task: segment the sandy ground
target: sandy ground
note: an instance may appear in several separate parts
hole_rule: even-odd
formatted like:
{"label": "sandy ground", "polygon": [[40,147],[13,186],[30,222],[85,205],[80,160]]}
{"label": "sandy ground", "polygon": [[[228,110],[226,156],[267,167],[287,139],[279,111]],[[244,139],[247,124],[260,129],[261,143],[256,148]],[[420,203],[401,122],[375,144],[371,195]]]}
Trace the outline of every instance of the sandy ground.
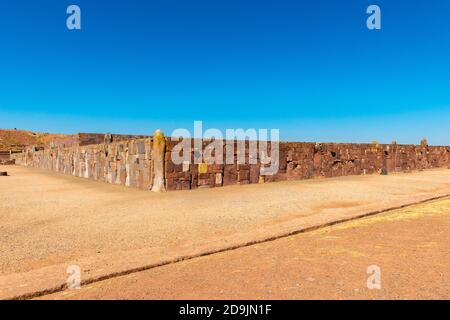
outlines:
{"label": "sandy ground", "polygon": [[258,241],[330,222],[354,217],[364,213],[395,207],[431,198],[450,194],[450,170],[445,169],[385,176],[355,176],[336,179],[323,179],[228,187],[208,190],[199,190],[158,194],[15,166],[6,167],[10,177],[0,177],[0,298],[8,297],[55,287],[65,282],[67,265],[76,263],[81,266],[85,278],[95,278],[114,273],[161,263],[184,257]]}
{"label": "sandy ground", "polygon": [[[83,286],[78,290],[70,290],[47,296],[41,299],[450,299],[450,199],[415,206],[349,222],[318,230],[247,247],[215,254]],[[368,276],[367,267],[377,265],[380,271],[380,289],[368,289],[367,284]]]}

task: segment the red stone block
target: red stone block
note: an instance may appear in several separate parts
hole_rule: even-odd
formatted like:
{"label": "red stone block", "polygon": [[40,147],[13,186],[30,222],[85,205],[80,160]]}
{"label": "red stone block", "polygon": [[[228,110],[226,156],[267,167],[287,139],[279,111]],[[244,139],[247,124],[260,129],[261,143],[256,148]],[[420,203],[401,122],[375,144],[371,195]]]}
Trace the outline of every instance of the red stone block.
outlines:
{"label": "red stone block", "polygon": [[250,177],[249,179],[251,184],[259,183],[260,168],[260,164],[255,164],[257,165],[251,165],[250,168]]}
{"label": "red stone block", "polygon": [[250,176],[250,174],[249,170],[240,170],[242,171],[238,171],[238,180],[239,182],[247,180],[249,180]]}

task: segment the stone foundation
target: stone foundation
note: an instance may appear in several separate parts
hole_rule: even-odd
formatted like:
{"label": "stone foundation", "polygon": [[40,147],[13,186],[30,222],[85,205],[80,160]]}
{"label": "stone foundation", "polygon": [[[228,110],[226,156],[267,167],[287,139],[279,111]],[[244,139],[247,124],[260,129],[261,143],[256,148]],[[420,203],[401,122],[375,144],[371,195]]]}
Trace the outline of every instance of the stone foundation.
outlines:
{"label": "stone foundation", "polygon": [[[297,142],[280,142],[279,169],[275,175],[261,175],[260,170],[262,165],[258,155],[257,164],[249,164],[248,147],[246,155],[246,164],[237,164],[237,154],[234,154],[233,164],[194,164],[193,160],[198,154],[191,139],[191,163],[174,164],[171,159],[171,152],[178,142],[164,137],[164,147],[158,146],[164,154],[159,156],[158,161],[152,157],[154,138],[137,139],[133,136],[126,140],[110,139],[108,135],[101,135],[103,143],[84,145],[89,140],[99,141],[100,136],[80,139],[84,142],[72,147],[57,147],[37,151],[31,147],[22,153],[10,156],[17,164],[80,177],[147,190],[184,190],[278,181],[371,174],[388,174],[394,172],[407,172],[435,168],[448,168],[450,164],[450,147],[440,146],[429,146],[424,143],[420,145],[376,144],[311,143]],[[203,141],[203,147],[209,145],[211,141]],[[153,188],[155,179],[158,180],[158,186]],[[155,163],[159,173],[155,176]]]}

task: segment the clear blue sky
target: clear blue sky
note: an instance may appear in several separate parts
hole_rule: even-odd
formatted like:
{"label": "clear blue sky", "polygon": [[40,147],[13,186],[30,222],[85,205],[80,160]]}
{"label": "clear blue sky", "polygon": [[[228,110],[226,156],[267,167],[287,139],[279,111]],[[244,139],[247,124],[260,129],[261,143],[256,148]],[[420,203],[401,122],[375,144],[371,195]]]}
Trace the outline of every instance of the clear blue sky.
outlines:
{"label": "clear blue sky", "polygon": [[[306,1],[266,0],[73,0],[69,1],[53,0],[1,0],[0,8],[0,127],[29,129],[38,131],[71,133],[80,131],[149,134],[158,127],[169,133],[177,127],[191,128],[193,120],[203,120],[205,127],[232,128],[279,128],[284,140],[331,141],[370,141],[375,138],[380,142],[418,143],[424,135],[433,144],[450,144],[450,1],[442,0],[412,1],[400,0],[378,1],[310,0]],[[71,4],[80,5],[82,12],[82,31],[69,31],[66,27],[66,7]],[[366,7],[377,3],[382,9],[382,31],[369,31],[366,27]]]}

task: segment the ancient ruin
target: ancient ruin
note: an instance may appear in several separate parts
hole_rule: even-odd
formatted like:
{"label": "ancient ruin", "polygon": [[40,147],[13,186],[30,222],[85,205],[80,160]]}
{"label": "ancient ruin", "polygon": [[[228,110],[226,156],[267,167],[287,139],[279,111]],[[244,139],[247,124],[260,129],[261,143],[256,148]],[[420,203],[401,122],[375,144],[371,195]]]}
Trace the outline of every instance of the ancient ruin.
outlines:
{"label": "ancient ruin", "polygon": [[[370,144],[293,142],[281,142],[279,146],[279,171],[274,175],[260,175],[261,163],[259,157],[256,164],[238,164],[235,158],[234,164],[211,164],[203,163],[173,164],[170,154],[177,142],[159,132],[155,137],[102,134],[88,134],[80,133],[71,145],[61,144],[53,144],[43,149],[28,147],[25,151],[11,155],[11,160],[17,164],[104,182],[147,190],[162,191],[185,190],[247,184],[263,183],[277,181],[335,177],[351,175],[380,174],[437,168],[447,168],[450,164],[450,146],[428,146],[425,139],[419,145],[381,144],[374,142]],[[193,159],[196,151],[191,140],[191,158]],[[204,147],[211,141],[203,141]]]}

